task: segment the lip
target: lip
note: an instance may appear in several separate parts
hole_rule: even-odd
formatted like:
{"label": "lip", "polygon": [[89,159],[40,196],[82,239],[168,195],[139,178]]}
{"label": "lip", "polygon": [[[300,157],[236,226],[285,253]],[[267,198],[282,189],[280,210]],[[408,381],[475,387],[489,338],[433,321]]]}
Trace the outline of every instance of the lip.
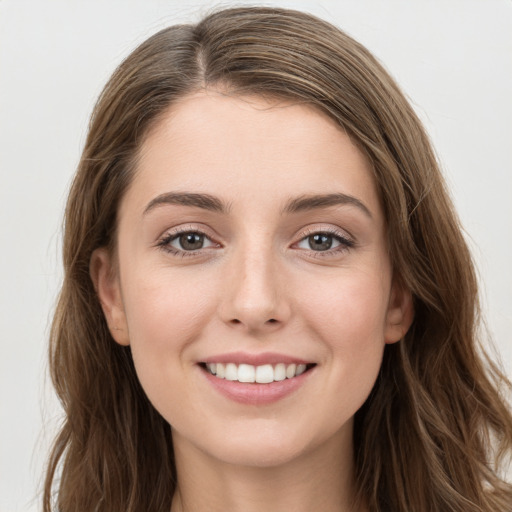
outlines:
{"label": "lip", "polygon": [[252,354],[244,352],[232,352],[213,356],[212,356],[200,361],[202,363],[221,363],[225,364],[229,363],[240,364],[247,364],[257,366],[268,364],[274,365],[279,363],[290,364],[311,364],[315,361],[308,361],[296,357],[274,352],[267,352],[255,354]]}
{"label": "lip", "polygon": [[[250,354],[238,352],[209,357],[197,365],[201,373],[214,390],[230,400],[244,405],[263,405],[275,403],[296,392],[302,387],[316,370],[316,363],[311,367],[312,362],[298,358],[275,353]],[[250,364],[256,366],[267,364],[276,364],[280,363],[291,364],[308,364],[308,370],[298,376],[292,378],[265,384],[255,383],[245,383],[218,378],[206,370],[203,363],[221,363]]]}

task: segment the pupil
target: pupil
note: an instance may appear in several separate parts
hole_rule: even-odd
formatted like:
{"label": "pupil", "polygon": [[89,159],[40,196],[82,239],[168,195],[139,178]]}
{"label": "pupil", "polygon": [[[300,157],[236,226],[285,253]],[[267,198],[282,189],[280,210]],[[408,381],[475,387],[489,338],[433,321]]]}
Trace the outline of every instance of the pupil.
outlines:
{"label": "pupil", "polygon": [[180,239],[179,239],[181,247],[186,250],[196,250],[201,248],[203,244],[204,236],[197,233],[188,233],[180,236]]}
{"label": "pupil", "polygon": [[324,234],[316,234],[309,237],[309,244],[312,249],[320,251],[324,251],[330,249],[332,245],[332,236]]}

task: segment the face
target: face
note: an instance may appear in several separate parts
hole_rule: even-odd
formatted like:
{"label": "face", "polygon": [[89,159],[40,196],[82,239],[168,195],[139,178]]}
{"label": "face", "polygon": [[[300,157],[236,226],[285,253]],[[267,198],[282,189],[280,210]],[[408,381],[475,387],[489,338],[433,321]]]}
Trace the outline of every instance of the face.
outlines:
{"label": "face", "polygon": [[351,437],[352,418],[369,394],[380,368],[384,345],[401,339],[410,322],[410,296],[394,282],[386,245],[385,222],[368,163],[349,137],[329,118],[309,106],[208,92],[186,97],[172,107],[148,136],[142,146],[136,176],[120,204],[116,263],[103,248],[94,252],[90,270],[114,339],[131,347],[138,377],[152,404],[172,426],[175,443],[189,444],[216,460],[259,466],[280,464],[330,444],[335,447]]}

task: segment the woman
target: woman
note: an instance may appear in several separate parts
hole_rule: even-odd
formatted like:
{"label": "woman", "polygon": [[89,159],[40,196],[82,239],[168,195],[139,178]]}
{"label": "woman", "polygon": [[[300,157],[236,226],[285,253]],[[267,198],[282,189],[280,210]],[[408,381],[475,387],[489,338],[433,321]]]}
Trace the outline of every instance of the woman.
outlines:
{"label": "woman", "polygon": [[[82,159],[69,196],[64,241],[65,278],[51,334],[51,373],[67,417],[51,456],[45,488],[45,510],[199,511],[204,510],[509,511],[512,489],[501,474],[512,447],[512,415],[501,393],[510,383],[479,351],[477,288],[472,262],[424,129],[394,82],[365,48],[332,26],[307,14],[282,9],[240,8],[215,12],[195,26],[173,26],[148,39],[123,62],[110,80],[96,105]],[[62,474],[52,503],[52,487],[60,463]]]}

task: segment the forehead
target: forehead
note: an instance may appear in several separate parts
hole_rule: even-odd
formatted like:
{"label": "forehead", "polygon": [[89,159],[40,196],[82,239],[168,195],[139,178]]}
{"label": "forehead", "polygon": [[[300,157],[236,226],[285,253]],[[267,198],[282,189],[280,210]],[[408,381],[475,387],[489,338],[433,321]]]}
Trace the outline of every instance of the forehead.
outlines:
{"label": "forehead", "polygon": [[360,197],[373,210],[379,209],[375,185],[370,166],[363,154],[339,125],[328,116],[312,106],[285,100],[269,100],[253,96],[230,96],[217,91],[204,91],[184,97],[165,112],[146,137],[140,149],[136,175],[131,188],[145,201],[167,191],[189,191],[214,194],[231,202],[246,194],[261,194],[261,201],[281,201],[286,197],[308,194],[345,193]]}

